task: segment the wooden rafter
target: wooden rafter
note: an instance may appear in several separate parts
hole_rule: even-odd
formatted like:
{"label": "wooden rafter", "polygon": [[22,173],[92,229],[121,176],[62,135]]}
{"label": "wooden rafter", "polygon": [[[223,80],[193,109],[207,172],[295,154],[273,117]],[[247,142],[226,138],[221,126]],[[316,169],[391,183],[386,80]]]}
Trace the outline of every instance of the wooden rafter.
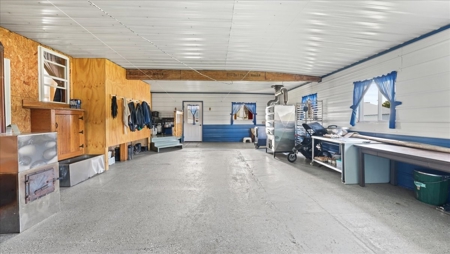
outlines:
{"label": "wooden rafter", "polygon": [[189,80],[208,81],[213,79],[220,81],[294,81],[321,82],[321,77],[286,73],[257,71],[236,71],[214,70],[199,70],[203,75],[191,70],[174,70],[152,69],[146,69],[142,70],[134,69],[126,69],[126,78],[129,80]]}

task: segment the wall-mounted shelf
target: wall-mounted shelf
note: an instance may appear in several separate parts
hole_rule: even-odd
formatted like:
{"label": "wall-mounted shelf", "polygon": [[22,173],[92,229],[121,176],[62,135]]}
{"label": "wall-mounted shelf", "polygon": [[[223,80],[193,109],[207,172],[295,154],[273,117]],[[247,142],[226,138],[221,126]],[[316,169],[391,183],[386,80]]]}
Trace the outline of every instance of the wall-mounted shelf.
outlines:
{"label": "wall-mounted shelf", "polygon": [[70,105],[68,104],[58,103],[48,102],[44,102],[28,100],[23,100],[22,102],[22,106],[23,108],[32,109],[53,109],[64,110],[68,110],[85,111],[84,109],[80,109],[70,108]]}

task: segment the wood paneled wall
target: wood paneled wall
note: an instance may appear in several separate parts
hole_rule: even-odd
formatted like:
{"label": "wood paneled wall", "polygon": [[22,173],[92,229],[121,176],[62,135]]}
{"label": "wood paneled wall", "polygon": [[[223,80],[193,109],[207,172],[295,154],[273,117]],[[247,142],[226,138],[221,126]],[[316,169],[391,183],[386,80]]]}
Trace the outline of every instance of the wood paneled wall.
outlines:
{"label": "wood paneled wall", "polygon": [[86,119],[85,121],[86,153],[91,154],[104,154],[106,145],[105,133],[106,127],[105,113],[106,103],[105,93],[106,89],[105,72],[105,59],[78,59],[74,58],[72,63],[73,81],[73,98],[80,99],[82,103],[81,107],[86,110],[85,115]]}
{"label": "wood paneled wall", "polygon": [[[107,147],[112,146],[141,139],[145,139],[150,137],[150,129],[145,128],[140,131],[131,132],[128,129],[126,134],[124,131],[122,118],[123,106],[123,97],[134,100],[139,100],[139,104],[145,101],[151,106],[150,85],[142,81],[136,80],[126,80],[126,70],[110,61],[106,59],[106,120],[107,142]],[[111,112],[111,95],[117,95],[118,111],[118,116],[113,119]]]}
{"label": "wood paneled wall", "polygon": [[[4,48],[4,57],[10,59],[11,67],[11,119],[12,123],[16,124],[22,132],[31,132],[30,121],[30,110],[22,108],[22,99],[35,100],[39,100],[38,63],[38,46],[40,45],[52,49],[46,46],[3,28],[0,26],[0,40],[3,44]],[[63,53],[61,53],[68,57],[72,62],[72,58]]]}
{"label": "wood paneled wall", "polygon": [[[115,95],[129,99],[145,101],[151,105],[150,85],[142,81],[130,80],[126,80],[126,74],[123,68],[106,59],[73,59],[73,98],[81,99],[82,103],[82,108],[86,110],[86,119],[85,123],[86,137],[86,152],[89,154],[103,154],[107,155],[108,148],[114,146],[142,139],[148,139],[151,133],[149,129],[132,132],[128,129],[125,134],[122,119],[122,108],[123,98],[118,98],[118,116],[112,119],[111,108],[111,95]],[[105,157],[107,162],[107,156]]]}

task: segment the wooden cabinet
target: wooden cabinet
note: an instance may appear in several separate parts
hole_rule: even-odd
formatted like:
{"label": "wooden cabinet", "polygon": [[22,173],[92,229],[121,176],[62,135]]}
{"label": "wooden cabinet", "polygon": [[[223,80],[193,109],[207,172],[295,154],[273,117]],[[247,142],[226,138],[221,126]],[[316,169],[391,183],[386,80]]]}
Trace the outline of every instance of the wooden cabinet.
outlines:
{"label": "wooden cabinet", "polygon": [[31,110],[31,132],[58,132],[58,156],[59,160],[70,158],[84,154],[85,144],[85,134],[84,115],[84,111],[73,109],[32,109]]}

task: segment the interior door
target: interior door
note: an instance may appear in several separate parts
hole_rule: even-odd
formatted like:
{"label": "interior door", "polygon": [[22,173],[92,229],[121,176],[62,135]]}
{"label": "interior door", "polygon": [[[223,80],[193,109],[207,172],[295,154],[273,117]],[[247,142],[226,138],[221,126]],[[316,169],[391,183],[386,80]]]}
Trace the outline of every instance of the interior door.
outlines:
{"label": "interior door", "polygon": [[184,115],[184,141],[202,141],[203,115],[202,111],[203,111],[203,102],[183,102]]}

